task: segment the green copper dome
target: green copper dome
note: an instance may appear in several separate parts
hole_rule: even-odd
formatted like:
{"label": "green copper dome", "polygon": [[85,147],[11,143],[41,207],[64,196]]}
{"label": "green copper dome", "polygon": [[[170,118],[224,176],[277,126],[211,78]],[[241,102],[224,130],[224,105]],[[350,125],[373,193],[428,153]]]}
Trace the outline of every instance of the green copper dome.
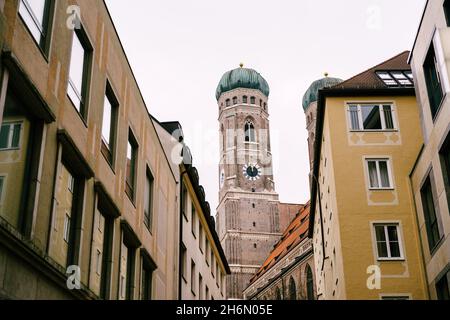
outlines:
{"label": "green copper dome", "polygon": [[302,103],[304,111],[306,111],[311,103],[317,101],[318,99],[318,92],[322,89],[331,87],[341,83],[343,80],[336,78],[326,77],[312,83],[308,90],[306,92],[303,98],[303,103]]}
{"label": "green copper dome", "polygon": [[260,90],[264,95],[268,97],[270,92],[269,86],[266,80],[255,70],[241,67],[230,71],[224,74],[217,88],[216,93],[216,97],[219,101],[220,96],[224,93],[232,90],[238,88],[244,88]]}

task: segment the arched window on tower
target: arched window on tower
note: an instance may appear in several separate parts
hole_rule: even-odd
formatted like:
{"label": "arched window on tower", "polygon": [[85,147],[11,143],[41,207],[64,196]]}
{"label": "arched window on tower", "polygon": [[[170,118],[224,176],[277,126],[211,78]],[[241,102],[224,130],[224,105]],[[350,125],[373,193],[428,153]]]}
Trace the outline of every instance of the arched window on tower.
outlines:
{"label": "arched window on tower", "polygon": [[239,104],[238,103],[238,98],[237,97],[233,97],[233,105]]}
{"label": "arched window on tower", "polygon": [[232,100],[228,99],[226,101],[226,107],[230,107],[231,105],[231,101]]}
{"label": "arched window on tower", "polygon": [[248,97],[247,96],[243,96],[243,103],[246,104],[248,103]]}
{"label": "arched window on tower", "polygon": [[251,97],[250,102],[252,104],[256,104],[256,98],[255,97]]}
{"label": "arched window on tower", "polygon": [[266,112],[267,108],[267,103],[264,103],[264,109]]}
{"label": "arched window on tower", "polygon": [[256,142],[255,128],[254,127],[253,122],[249,121],[247,121],[245,125],[245,142]]}
{"label": "arched window on tower", "polygon": [[307,291],[307,299],[310,300],[314,300],[314,283],[312,271],[310,266],[308,265],[307,265],[306,269],[306,273]]}
{"label": "arched window on tower", "polygon": [[263,105],[263,101],[261,98],[259,102],[260,106],[261,108]]}
{"label": "arched window on tower", "polygon": [[297,296],[296,285],[294,279],[291,277],[289,281],[289,300],[297,300]]}

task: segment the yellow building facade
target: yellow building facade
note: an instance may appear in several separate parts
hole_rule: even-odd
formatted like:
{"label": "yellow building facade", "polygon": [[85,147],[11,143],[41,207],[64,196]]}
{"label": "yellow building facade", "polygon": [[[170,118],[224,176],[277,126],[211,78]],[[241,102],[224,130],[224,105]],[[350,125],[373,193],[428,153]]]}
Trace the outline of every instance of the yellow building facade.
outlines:
{"label": "yellow building facade", "polygon": [[419,240],[413,199],[409,182],[409,176],[422,145],[419,116],[413,85],[412,75],[407,62],[408,51],[397,56],[346,81],[327,87],[325,79],[323,87],[317,86],[316,94],[305,96],[306,113],[315,123],[315,132],[310,134],[313,138],[314,159],[311,177],[312,193],[310,235],[313,239],[318,298],[327,300],[408,299],[427,299],[428,295],[425,284],[424,267]]}

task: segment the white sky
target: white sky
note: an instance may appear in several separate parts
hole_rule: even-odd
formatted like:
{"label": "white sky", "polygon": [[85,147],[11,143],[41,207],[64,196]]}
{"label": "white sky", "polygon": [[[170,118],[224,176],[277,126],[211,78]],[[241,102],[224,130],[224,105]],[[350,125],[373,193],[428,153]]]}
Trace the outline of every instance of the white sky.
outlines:
{"label": "white sky", "polygon": [[227,71],[238,67],[241,61],[247,67],[255,69],[263,75],[271,87],[269,102],[276,188],[282,202],[303,203],[309,199],[308,175],[309,171],[307,137],[301,100],[312,81],[322,77],[325,71],[331,76],[346,79],[403,51],[411,49],[424,5],[425,0],[261,0],[106,0],[144,97],[151,113],[161,121],[178,121],[182,124],[186,138],[194,157],[194,164],[199,170],[200,182],[205,188],[207,198],[214,212],[218,202],[219,124],[215,90],[222,75]]}

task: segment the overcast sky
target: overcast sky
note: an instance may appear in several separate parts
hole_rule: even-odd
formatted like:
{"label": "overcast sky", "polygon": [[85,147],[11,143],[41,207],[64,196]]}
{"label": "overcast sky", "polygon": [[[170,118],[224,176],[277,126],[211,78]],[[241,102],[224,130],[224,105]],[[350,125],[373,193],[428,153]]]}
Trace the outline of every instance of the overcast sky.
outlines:
{"label": "overcast sky", "polygon": [[151,113],[161,121],[179,121],[182,125],[200,175],[200,183],[205,187],[207,199],[213,208],[217,207],[219,182],[218,163],[219,159],[218,112],[215,91],[221,76],[227,71],[238,67],[240,62],[260,72],[270,85],[271,93],[269,98],[272,142],[276,188],[282,202],[303,203],[309,199],[308,175],[309,171],[307,140],[304,115],[301,103],[303,95],[311,83],[327,72],[332,76],[346,79],[403,51],[411,49],[424,5],[425,0],[250,0],[129,0],[106,0],[143,94]]}

